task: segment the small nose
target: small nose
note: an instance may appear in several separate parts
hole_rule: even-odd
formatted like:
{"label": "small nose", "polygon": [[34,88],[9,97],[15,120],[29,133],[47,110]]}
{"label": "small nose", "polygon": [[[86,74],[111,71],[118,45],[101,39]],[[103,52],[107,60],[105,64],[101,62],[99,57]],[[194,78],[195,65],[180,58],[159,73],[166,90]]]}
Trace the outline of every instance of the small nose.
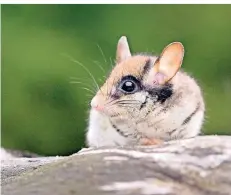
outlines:
{"label": "small nose", "polygon": [[99,103],[96,99],[95,97],[94,97],[91,102],[91,106],[94,110],[95,109],[99,111],[103,111],[104,109],[105,108],[101,105]]}
{"label": "small nose", "polygon": [[103,111],[104,110],[103,106],[97,105],[92,107],[92,108],[96,109],[98,111]]}

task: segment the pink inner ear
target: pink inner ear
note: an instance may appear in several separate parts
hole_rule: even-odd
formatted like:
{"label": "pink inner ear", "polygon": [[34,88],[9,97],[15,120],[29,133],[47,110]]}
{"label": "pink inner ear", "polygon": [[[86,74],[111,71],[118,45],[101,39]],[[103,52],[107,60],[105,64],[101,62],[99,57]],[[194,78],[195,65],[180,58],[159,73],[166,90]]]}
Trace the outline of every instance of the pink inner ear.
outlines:
{"label": "pink inner ear", "polygon": [[164,84],[167,78],[167,76],[162,73],[159,72],[158,71],[154,77],[153,84],[161,85]]}

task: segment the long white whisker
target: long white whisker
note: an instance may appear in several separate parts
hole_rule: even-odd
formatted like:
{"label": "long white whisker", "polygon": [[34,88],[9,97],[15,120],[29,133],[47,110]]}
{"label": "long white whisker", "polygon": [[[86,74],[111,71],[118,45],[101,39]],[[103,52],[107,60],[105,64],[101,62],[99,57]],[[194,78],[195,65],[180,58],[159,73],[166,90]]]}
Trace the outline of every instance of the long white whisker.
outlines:
{"label": "long white whisker", "polygon": [[110,58],[110,65],[113,69],[113,63],[111,57]]}
{"label": "long white whisker", "polygon": [[[94,94],[96,93],[94,91],[90,89],[85,87],[81,87],[81,88],[86,90]],[[74,81],[69,83],[76,84],[81,84],[83,83],[79,82]]]}
{"label": "long white whisker", "polygon": [[86,90],[90,92],[91,92],[94,96],[95,92],[87,88],[83,87],[81,87],[81,88]]}
{"label": "long white whisker", "polygon": [[78,79],[78,81],[76,77],[76,80],[72,81],[69,82],[72,84],[81,84],[82,86],[86,86],[87,87],[96,93],[96,89],[89,83],[87,83],[80,81],[82,79]]}
{"label": "long white whisker", "polygon": [[100,65],[98,61],[92,61],[103,71],[104,75],[106,72],[104,68]]}
{"label": "long white whisker", "polygon": [[98,44],[96,44],[100,51],[105,62],[105,65],[107,65],[107,61],[105,56],[101,48]]}
{"label": "long white whisker", "polygon": [[94,77],[91,73],[88,68],[87,68],[80,62],[74,59],[70,56],[65,54],[62,54],[67,57],[72,61],[78,64],[79,65],[83,68],[84,68],[84,69],[89,75],[92,79],[98,89],[99,91],[100,89],[97,82],[96,81]]}

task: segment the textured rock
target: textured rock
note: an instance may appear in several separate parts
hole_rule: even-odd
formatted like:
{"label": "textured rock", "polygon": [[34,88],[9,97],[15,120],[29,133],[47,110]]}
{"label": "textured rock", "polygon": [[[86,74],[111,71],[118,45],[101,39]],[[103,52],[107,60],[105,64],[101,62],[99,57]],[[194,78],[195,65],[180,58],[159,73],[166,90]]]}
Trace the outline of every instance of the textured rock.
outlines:
{"label": "textured rock", "polygon": [[14,158],[2,160],[2,193],[5,195],[26,195],[37,194],[41,195],[54,194],[85,194],[89,195],[108,194],[147,194],[196,195],[212,194],[216,195],[231,194],[231,137],[225,136],[206,136],[185,140],[170,142],[154,147],[114,148],[85,149],[71,156],[65,157],[31,158]]}

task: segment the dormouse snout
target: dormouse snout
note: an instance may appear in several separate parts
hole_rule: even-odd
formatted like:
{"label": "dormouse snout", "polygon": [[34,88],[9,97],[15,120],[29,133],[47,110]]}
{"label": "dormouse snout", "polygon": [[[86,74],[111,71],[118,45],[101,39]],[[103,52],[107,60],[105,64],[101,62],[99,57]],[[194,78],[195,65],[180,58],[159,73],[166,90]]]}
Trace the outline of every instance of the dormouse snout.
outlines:
{"label": "dormouse snout", "polygon": [[100,102],[99,98],[95,96],[91,101],[91,107],[96,110],[99,111],[103,111],[104,109],[103,103],[101,102]]}

